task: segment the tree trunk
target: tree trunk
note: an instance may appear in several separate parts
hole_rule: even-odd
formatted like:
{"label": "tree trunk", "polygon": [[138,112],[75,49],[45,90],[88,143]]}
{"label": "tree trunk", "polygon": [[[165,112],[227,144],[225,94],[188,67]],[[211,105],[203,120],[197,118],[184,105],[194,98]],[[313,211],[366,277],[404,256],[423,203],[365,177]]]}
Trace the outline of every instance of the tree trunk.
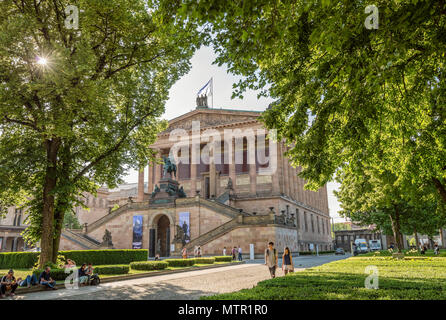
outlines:
{"label": "tree trunk", "polygon": [[394,218],[391,214],[389,215],[391,220],[392,228],[393,233],[397,248],[399,253],[401,253],[404,247],[403,246],[402,239],[402,235],[400,231],[400,214],[397,206],[395,206],[395,216]]}
{"label": "tree trunk", "polygon": [[60,139],[52,139],[44,141],[44,146],[46,150],[47,158],[47,163],[43,191],[42,227],[41,240],[40,268],[44,266],[44,264],[52,260],[53,254],[53,233],[54,213],[55,197],[54,193],[57,183],[57,157],[60,144]]}
{"label": "tree trunk", "polygon": [[59,177],[59,184],[64,192],[58,194],[57,202],[54,214],[54,228],[53,247],[52,260],[55,264],[59,251],[60,239],[63,227],[65,212],[71,209],[71,203],[70,199],[72,195],[72,188],[73,184],[70,180],[70,176],[71,156],[70,152],[71,144],[66,142],[61,148],[60,155],[61,169]]}
{"label": "tree trunk", "polygon": [[59,251],[60,239],[63,227],[64,216],[65,212],[63,209],[65,208],[65,205],[61,205],[63,206],[58,206],[55,211],[55,216],[53,244],[52,261],[54,264],[57,260],[58,253]]}
{"label": "tree trunk", "polygon": [[442,184],[440,180],[436,178],[432,178],[432,180],[444,204],[445,202],[446,204],[446,189],[444,185]]}

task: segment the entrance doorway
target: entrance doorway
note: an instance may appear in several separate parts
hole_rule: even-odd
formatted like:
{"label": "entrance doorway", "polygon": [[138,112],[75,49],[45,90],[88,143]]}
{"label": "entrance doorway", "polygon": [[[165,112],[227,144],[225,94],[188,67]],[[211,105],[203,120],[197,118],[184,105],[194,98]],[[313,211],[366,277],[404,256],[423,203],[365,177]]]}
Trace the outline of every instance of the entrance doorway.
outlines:
{"label": "entrance doorway", "polygon": [[170,254],[170,222],[167,216],[166,215],[162,215],[158,220],[157,225],[157,232],[156,249],[156,253],[157,253],[162,257],[168,257]]}

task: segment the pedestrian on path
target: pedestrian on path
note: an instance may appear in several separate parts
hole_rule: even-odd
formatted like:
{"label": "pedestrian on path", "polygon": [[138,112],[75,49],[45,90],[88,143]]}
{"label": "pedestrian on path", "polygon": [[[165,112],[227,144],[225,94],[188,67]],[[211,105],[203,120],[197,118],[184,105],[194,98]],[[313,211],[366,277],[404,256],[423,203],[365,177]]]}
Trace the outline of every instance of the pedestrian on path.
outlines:
{"label": "pedestrian on path", "polygon": [[242,250],[240,246],[238,246],[238,261],[242,261]]}
{"label": "pedestrian on path", "polygon": [[232,250],[232,260],[236,260],[236,247],[233,247]]}
{"label": "pedestrian on path", "polygon": [[282,271],[283,269],[285,276],[289,271],[290,273],[294,272],[294,267],[291,253],[288,247],[285,247],[283,256],[282,257]]}
{"label": "pedestrian on path", "polygon": [[187,248],[185,247],[183,247],[182,252],[182,257],[183,259],[187,259]]}
{"label": "pedestrian on path", "polygon": [[227,252],[226,246],[225,248],[224,246],[223,252],[223,256],[226,256]]}
{"label": "pedestrian on path", "polygon": [[275,273],[278,266],[278,257],[276,249],[274,248],[274,244],[273,242],[269,242],[268,247],[265,251],[265,265],[267,265],[269,269],[271,276],[271,278],[275,278]]}

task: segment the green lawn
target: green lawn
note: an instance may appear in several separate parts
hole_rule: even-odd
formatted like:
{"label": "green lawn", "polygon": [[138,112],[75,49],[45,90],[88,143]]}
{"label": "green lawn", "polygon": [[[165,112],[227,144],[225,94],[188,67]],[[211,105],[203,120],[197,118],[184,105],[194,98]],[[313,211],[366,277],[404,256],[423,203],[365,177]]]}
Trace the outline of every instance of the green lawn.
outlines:
{"label": "green lawn", "polygon": [[[260,282],[253,289],[245,289],[237,292],[207,297],[202,299],[269,300],[295,299],[302,300],[358,299],[363,300],[388,299],[446,299],[446,258],[440,257],[413,258],[407,257],[403,260],[396,260],[389,257],[365,257],[361,256],[338,261],[312,268],[286,276]],[[377,266],[379,273],[379,289],[366,289],[364,284],[367,276],[364,269],[368,266]]]}

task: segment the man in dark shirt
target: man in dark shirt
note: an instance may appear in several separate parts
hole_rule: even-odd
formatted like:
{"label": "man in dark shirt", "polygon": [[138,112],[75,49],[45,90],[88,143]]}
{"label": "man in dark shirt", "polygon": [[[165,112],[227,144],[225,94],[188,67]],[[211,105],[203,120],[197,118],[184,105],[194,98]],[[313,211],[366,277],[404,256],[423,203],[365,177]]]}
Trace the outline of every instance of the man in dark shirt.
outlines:
{"label": "man in dark shirt", "polygon": [[39,279],[40,284],[46,286],[46,288],[51,288],[49,289],[57,290],[57,288],[55,288],[56,282],[56,281],[51,278],[50,273],[50,267],[46,267],[44,271],[40,274]]}
{"label": "man in dark shirt", "polygon": [[18,286],[18,285],[14,276],[14,272],[11,268],[11,270],[9,270],[8,274],[4,276],[1,278],[0,293],[0,297],[4,298],[6,291],[7,291],[11,290],[10,295],[13,296],[15,295],[15,291]]}

